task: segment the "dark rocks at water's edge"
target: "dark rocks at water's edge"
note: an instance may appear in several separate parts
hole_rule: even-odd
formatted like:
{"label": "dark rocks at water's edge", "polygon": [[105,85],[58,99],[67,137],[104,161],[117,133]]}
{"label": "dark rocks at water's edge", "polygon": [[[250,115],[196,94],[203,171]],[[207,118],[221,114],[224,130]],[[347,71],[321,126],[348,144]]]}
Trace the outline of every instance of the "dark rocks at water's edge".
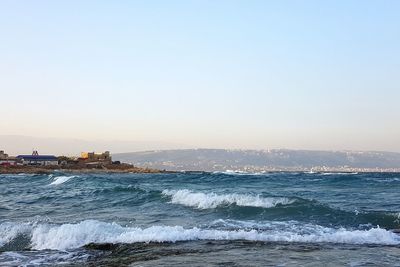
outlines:
{"label": "dark rocks at water's edge", "polygon": [[[218,253],[221,255],[230,255],[230,251],[244,250],[248,251],[257,251],[261,250],[286,252],[290,251],[303,252],[317,252],[326,247],[329,248],[330,244],[294,244],[282,242],[275,243],[258,241],[234,240],[197,240],[193,241],[167,242],[157,243],[159,242],[141,242],[128,244],[120,243],[115,244],[109,243],[98,244],[92,243],[85,245],[84,248],[91,252],[95,256],[88,260],[87,264],[90,266],[125,266],[138,265],[146,263],[146,266],[155,266],[165,259],[173,259],[183,261],[190,259],[195,263],[196,261],[193,256],[206,259],[200,265],[194,264],[197,266],[215,266],[215,260],[206,257],[211,253]],[[227,261],[226,264],[218,264],[218,266],[236,266],[233,261]],[[242,258],[241,253],[237,256]],[[220,258],[215,259],[218,262]]]}
{"label": "dark rocks at water's edge", "polygon": [[393,229],[392,232],[396,234],[400,235],[400,229]]}
{"label": "dark rocks at water's edge", "polygon": [[92,266],[127,266],[134,263],[152,261],[162,259],[163,257],[180,256],[184,257],[186,255],[208,253],[212,251],[209,247],[207,250],[200,249],[186,242],[181,242],[171,243],[173,242],[155,243],[151,242],[149,243],[117,244],[109,244],[111,243],[99,244],[91,243],[84,246],[84,248],[93,252],[101,252],[87,262],[88,265]]}
{"label": "dark rocks at water's edge", "polygon": [[119,165],[109,164],[111,165],[87,166],[0,166],[0,174],[17,174],[21,173],[34,174],[50,174],[55,171],[87,173],[165,173],[166,171],[150,168],[142,167],[138,167],[128,164],[117,164]]}

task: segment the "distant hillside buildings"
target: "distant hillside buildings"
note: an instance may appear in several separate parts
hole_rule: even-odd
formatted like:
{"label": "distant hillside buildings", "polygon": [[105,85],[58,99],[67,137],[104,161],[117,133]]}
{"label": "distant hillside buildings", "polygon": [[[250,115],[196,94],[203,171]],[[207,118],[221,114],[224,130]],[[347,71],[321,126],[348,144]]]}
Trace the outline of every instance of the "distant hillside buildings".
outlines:
{"label": "distant hillside buildings", "polygon": [[264,150],[240,150],[218,149],[185,149],[181,150],[162,150],[115,154],[113,155],[115,160],[134,163],[140,167],[147,167],[157,169],[165,169],[171,171],[223,171],[230,170],[248,172],[297,171],[332,172],[400,172],[400,153],[386,152],[350,151],[319,151],[297,150],[278,149]]}

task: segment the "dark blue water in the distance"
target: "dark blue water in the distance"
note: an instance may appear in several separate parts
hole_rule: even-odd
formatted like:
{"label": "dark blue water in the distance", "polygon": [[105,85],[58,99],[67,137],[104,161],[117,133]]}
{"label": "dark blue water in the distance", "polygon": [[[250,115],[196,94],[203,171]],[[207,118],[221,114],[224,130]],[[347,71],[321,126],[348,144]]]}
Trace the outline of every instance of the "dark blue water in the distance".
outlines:
{"label": "dark blue water in the distance", "polygon": [[277,173],[255,174],[213,173],[139,174],[70,174],[57,172],[51,175],[0,175],[0,266],[84,265],[99,266],[324,266],[400,266],[400,235],[395,233],[400,227],[400,174],[380,173],[341,174],[325,173]]}

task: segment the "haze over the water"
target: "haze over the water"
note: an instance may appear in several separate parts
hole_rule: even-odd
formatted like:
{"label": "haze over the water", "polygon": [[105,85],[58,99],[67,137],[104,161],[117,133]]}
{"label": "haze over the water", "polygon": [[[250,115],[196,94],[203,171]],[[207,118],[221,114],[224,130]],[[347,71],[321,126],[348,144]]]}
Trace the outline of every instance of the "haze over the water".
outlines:
{"label": "haze over the water", "polygon": [[[20,135],[44,138],[49,146],[55,139],[78,139],[105,142],[115,146],[123,142],[139,142],[148,147],[158,143],[160,148],[204,147],[223,148],[265,148],[377,150],[400,151],[400,74],[400,1],[110,1],[0,1],[0,101],[2,111],[0,117],[0,148],[17,146],[19,142],[3,135]],[[58,142],[57,153],[67,148],[66,142]]]}

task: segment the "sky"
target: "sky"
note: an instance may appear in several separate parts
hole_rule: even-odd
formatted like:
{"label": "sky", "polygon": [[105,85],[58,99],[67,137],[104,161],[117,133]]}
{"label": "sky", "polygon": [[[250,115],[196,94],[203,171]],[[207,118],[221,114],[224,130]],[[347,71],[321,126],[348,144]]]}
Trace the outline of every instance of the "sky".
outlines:
{"label": "sky", "polygon": [[15,1],[0,0],[0,100],[2,112],[0,116],[0,135],[87,140],[106,142],[137,142],[153,144],[168,144],[172,148],[177,147],[265,149],[274,148],[336,150],[380,150],[400,152],[400,1],[222,1],[152,1]]}

